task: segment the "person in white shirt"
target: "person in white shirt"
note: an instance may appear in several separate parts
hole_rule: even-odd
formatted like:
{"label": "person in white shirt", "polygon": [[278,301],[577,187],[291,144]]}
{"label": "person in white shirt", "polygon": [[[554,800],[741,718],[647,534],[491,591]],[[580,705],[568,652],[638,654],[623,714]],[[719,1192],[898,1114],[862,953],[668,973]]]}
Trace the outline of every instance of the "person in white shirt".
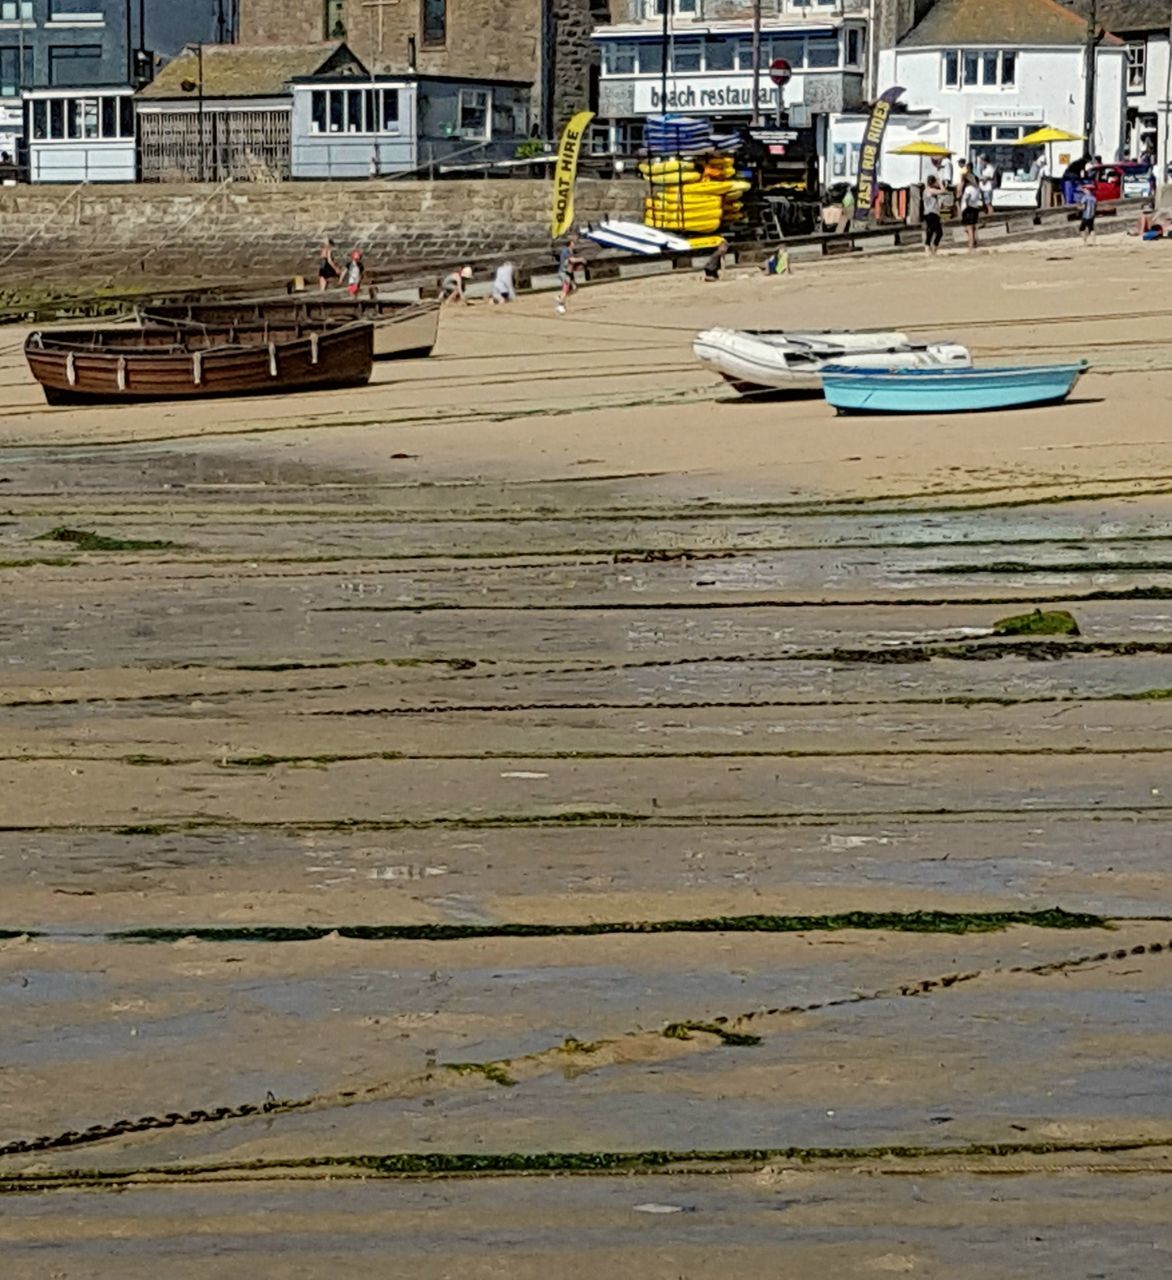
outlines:
{"label": "person in white shirt", "polygon": [[986,159],[980,164],[979,175],[979,187],[986,211],[991,212],[993,204],[993,193],[995,188],[997,173],[996,167],[990,159]]}
{"label": "person in white shirt", "polygon": [[984,206],[984,200],[976,180],[969,171],[963,179],[960,201],[962,226],[964,227],[968,248],[971,252],[977,248],[977,228],[981,211]]}
{"label": "person in white shirt", "polygon": [[950,156],[943,156],[938,159],[936,165],[937,172],[936,175],[940,186],[945,189],[951,187],[953,182],[953,168],[952,161]]}

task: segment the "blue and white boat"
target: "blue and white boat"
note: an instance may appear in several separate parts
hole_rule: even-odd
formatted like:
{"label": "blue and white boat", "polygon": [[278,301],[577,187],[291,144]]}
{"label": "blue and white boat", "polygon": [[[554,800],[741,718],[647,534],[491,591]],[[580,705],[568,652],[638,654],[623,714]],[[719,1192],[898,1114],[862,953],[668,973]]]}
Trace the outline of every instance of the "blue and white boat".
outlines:
{"label": "blue and white boat", "polygon": [[1058,365],[956,368],[869,369],[829,363],[820,370],[825,398],[839,413],[881,413],[902,414],[975,412],[1060,403],[1065,400],[1089,365],[1086,360]]}

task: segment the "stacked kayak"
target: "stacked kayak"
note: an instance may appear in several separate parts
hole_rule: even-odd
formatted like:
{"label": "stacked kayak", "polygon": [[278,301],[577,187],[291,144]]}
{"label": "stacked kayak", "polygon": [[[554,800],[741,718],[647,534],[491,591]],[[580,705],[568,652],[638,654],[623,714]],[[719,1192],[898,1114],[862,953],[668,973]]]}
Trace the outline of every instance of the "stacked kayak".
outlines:
{"label": "stacked kayak", "polygon": [[692,154],[702,154],[711,149],[713,144],[710,124],[706,120],[674,114],[648,115],[645,125],[644,138],[646,148],[651,155],[677,156]]}

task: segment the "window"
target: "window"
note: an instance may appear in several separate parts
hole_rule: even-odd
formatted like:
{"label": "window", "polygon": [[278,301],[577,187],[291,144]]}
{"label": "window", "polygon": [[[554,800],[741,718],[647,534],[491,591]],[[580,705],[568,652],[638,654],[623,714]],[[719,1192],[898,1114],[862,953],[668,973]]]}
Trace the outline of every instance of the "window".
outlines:
{"label": "window", "polygon": [[1007,124],[975,125],[969,127],[969,149],[975,163],[979,165],[989,160],[1002,174],[1027,173],[1038,156],[1039,148],[1020,146],[1020,139],[1036,128],[1035,124]]}
{"label": "window", "polygon": [[136,114],[134,100],[131,96],[123,96],[118,99],[119,107],[119,113],[120,133],[123,138],[136,138]]}
{"label": "window", "polygon": [[[737,69],[743,71],[753,71],[753,52],[752,41],[747,39],[737,41],[736,62]],[[763,41],[760,52],[763,65],[767,65],[769,59],[768,50]]]}
{"label": "window", "polygon": [[33,0],[0,0],[0,22],[14,22],[31,23],[33,19]]}
{"label": "window", "polygon": [[835,36],[829,37],[810,37],[807,42],[807,60],[809,68],[822,68],[837,67],[839,62],[838,40]]}
{"label": "window", "polygon": [[863,44],[863,32],[859,29],[854,27],[845,29],[845,45],[844,64],[848,67],[857,67],[862,64]]}
{"label": "window", "polygon": [[[677,16],[688,17],[695,17],[698,9],[698,0],[672,0],[672,13]],[[665,0],[650,0],[647,10],[648,16],[663,18],[665,6]]]}
{"label": "window", "polygon": [[671,65],[673,72],[699,72],[702,68],[702,45],[697,41],[682,41],[674,44],[671,53]]}
{"label": "window", "polygon": [[801,37],[774,37],[771,48],[765,52],[766,65],[770,60],[783,59],[789,63],[792,69],[801,69],[805,63],[805,40]]}
{"label": "window", "polygon": [[106,138],[118,138],[118,98],[107,97],[100,100],[101,118],[101,128],[102,136]]}
{"label": "window", "polygon": [[397,89],[345,89],[313,90],[311,95],[310,116],[311,133],[354,133],[398,132],[399,106],[399,93]]}
{"label": "window", "polygon": [[663,69],[663,53],[662,44],[658,41],[641,42],[638,48],[638,65],[641,73],[657,75],[661,74]]}
{"label": "window", "polygon": [[604,71],[610,75],[633,74],[636,70],[637,46],[631,42],[616,42],[605,44],[603,56]]}
{"label": "window", "polygon": [[344,17],[344,0],[324,0],[323,27],[323,33],[326,40],[344,39],[346,35],[346,29]]}
{"label": "window", "polygon": [[33,51],[29,48],[21,49],[16,46],[0,48],[0,97],[17,97],[22,87],[30,87],[33,82]]}
{"label": "window", "polygon": [[51,22],[104,25],[104,17],[101,0],[49,0],[48,15]]}
{"label": "window", "polygon": [[945,88],[1013,88],[1016,84],[1016,53],[1007,51],[946,51],[943,55],[943,83]]}
{"label": "window", "polygon": [[398,132],[399,120],[399,91],[395,89],[385,89],[380,92],[381,104],[381,126],[382,132],[389,133]]}
{"label": "window", "polygon": [[489,116],[491,108],[491,95],[489,91],[466,88],[461,88],[459,92],[457,130],[460,136],[466,139],[485,141],[489,140]]}
{"label": "window", "polygon": [[100,45],[88,46],[57,46],[49,48],[49,83],[55,86],[85,85],[99,83],[102,78],[102,50]]}
{"label": "window", "polygon": [[709,39],[705,47],[705,66],[708,71],[732,71],[735,67],[737,44],[733,39]]}
{"label": "window", "polygon": [[1146,41],[1130,42],[1127,47],[1127,83],[1128,91],[1134,93],[1143,93],[1146,85]]}
{"label": "window", "polygon": [[422,17],[422,43],[426,46],[443,46],[446,42],[446,0],[423,0]]}

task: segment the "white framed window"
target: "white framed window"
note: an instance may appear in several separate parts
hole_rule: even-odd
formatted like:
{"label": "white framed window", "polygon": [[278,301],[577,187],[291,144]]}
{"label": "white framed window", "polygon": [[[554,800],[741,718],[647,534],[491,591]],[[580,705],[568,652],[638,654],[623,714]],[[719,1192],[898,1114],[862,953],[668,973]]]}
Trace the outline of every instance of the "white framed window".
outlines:
{"label": "white framed window", "polygon": [[105,26],[105,18],[100,0],[49,0],[48,17],[50,22],[60,24]]}
{"label": "white framed window", "polygon": [[17,97],[23,87],[30,87],[34,82],[33,67],[33,49],[14,46],[0,47],[0,97]]}
{"label": "white framed window", "polygon": [[1127,87],[1129,93],[1144,93],[1146,86],[1146,41],[1128,42],[1127,49]]}
{"label": "white framed window", "polygon": [[839,64],[839,44],[837,34],[829,37],[808,37],[806,43],[806,62],[809,68],[817,68],[821,69],[836,68]]}
{"label": "white framed window", "polygon": [[844,65],[849,68],[854,68],[862,65],[863,57],[863,33],[860,28],[849,27],[844,30]]}
{"label": "white framed window", "polygon": [[311,94],[310,130],[315,134],[333,133],[366,134],[399,132],[399,90],[391,88],[386,89],[370,88],[348,89],[314,89]]}
{"label": "white framed window", "polygon": [[704,55],[706,71],[732,71],[736,69],[738,50],[738,42],[729,38],[710,37],[706,42]]}
{"label": "white framed window", "polygon": [[603,70],[605,74],[612,75],[635,74],[637,67],[638,47],[635,42],[627,41],[607,42],[603,48]]}
{"label": "white framed window", "polygon": [[471,141],[488,141],[491,137],[491,91],[462,87],[459,91],[458,106],[457,131],[461,137]]}
{"label": "white framed window", "polygon": [[1016,87],[1017,52],[998,50],[947,50],[942,53],[941,68],[941,79],[943,87],[950,89],[972,89],[983,90],[1012,89]]}
{"label": "white framed window", "polygon": [[127,95],[121,97],[36,99],[30,105],[32,136],[35,140],[106,140],[133,139],[135,135],[134,99]]}
{"label": "white framed window", "polygon": [[701,71],[703,66],[702,57],[703,46],[698,40],[676,41],[671,50],[671,66],[674,73],[691,73]]}
{"label": "white framed window", "polygon": [[30,24],[34,21],[33,0],[0,0],[0,22],[7,23],[23,23]]}
{"label": "white framed window", "polygon": [[[677,17],[694,18],[698,11],[698,0],[672,0],[671,13]],[[647,0],[646,16],[662,18],[664,14],[665,0]]]}

